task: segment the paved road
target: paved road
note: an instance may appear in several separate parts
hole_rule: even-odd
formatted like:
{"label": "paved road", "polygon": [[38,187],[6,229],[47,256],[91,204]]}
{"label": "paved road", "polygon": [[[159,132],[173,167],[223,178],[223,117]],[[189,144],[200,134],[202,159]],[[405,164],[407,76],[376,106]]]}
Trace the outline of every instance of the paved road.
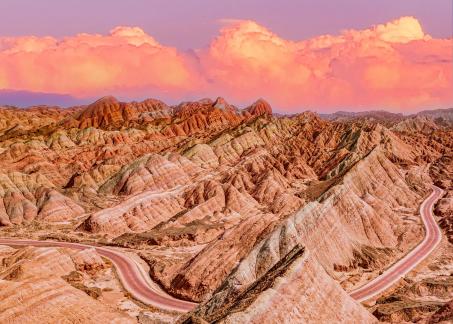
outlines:
{"label": "paved road", "polygon": [[[99,254],[111,260],[115,267],[121,281],[125,289],[133,296],[137,299],[146,304],[165,309],[186,312],[194,308],[197,304],[177,299],[165,293],[157,284],[153,283],[145,272],[134,260],[123,253],[115,250],[103,247],[94,247]],[[62,247],[81,250],[93,248],[93,246],[75,243],[46,241],[25,240],[5,239],[0,239],[0,244],[12,246]]]}
{"label": "paved road", "polygon": [[[421,205],[420,212],[426,231],[424,240],[413,250],[381,275],[360,288],[355,290],[350,293],[351,297],[359,301],[364,301],[380,293],[395,283],[429,255],[439,243],[441,239],[441,233],[433,216],[432,210],[435,203],[442,195],[443,191],[437,187],[433,187],[433,192]],[[115,250],[104,247],[94,247],[99,254],[111,260],[115,267],[122,283],[126,290],[132,294],[135,298],[146,304],[161,308],[185,312],[194,308],[197,304],[185,301],[179,300],[168,295],[154,283],[150,279],[143,269],[132,259],[123,253]],[[6,239],[0,239],[0,244],[12,246],[44,246],[63,247],[81,250],[89,248],[93,248],[93,246],[76,243],[62,242]]]}
{"label": "paved road", "polygon": [[384,291],[397,282],[400,278],[404,276],[414,268],[432,252],[440,242],[442,237],[441,231],[438,226],[434,218],[433,211],[433,206],[443,194],[443,190],[433,185],[433,191],[429,197],[421,204],[420,213],[422,219],[425,227],[425,237],[421,243],[403,258],[388,269],[381,275],[363,286],[351,292],[350,291],[350,296],[360,302],[364,301],[371,298]]}

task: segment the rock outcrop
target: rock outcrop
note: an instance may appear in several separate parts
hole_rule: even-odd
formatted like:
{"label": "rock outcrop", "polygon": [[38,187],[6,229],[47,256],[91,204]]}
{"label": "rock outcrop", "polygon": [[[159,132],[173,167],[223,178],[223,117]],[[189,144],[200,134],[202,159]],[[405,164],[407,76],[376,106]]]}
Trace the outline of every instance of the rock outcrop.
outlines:
{"label": "rock outcrop", "polygon": [[70,220],[84,213],[84,209],[68,197],[55,190],[55,186],[44,176],[37,174],[29,175],[16,172],[7,174],[0,173],[0,225],[4,225],[30,223],[34,220],[54,222]]}
{"label": "rock outcrop", "polygon": [[[258,245],[246,259],[242,261],[236,270],[208,301],[198,306],[196,310],[180,319],[180,322],[191,320],[195,321],[201,319],[207,322],[230,323],[260,323],[264,322],[279,323],[301,322],[306,323],[374,323],[378,321],[359,304],[350,298],[342,288],[328,276],[324,270],[304,248],[296,245],[293,249],[287,251],[284,240],[280,242],[278,236],[274,235],[263,244]],[[297,241],[297,237],[291,238]]]}
{"label": "rock outcrop", "polygon": [[[105,97],[90,105],[63,109],[56,107],[36,107],[22,110],[11,107],[0,108],[0,231],[2,236],[50,238],[116,245],[138,252],[148,264],[151,276],[163,289],[177,297],[203,303],[195,316],[227,322],[272,320],[313,322],[317,313],[323,321],[344,322],[348,317],[357,322],[371,322],[375,319],[345,293],[370,279],[413,247],[423,236],[423,228],[418,215],[418,206],[430,190],[431,182],[449,191],[435,208],[446,235],[451,236],[451,152],[453,144],[448,122],[449,112],[418,116],[407,116],[378,112],[356,114],[338,113],[327,120],[310,111],[290,116],[272,114],[272,108],[263,98],[241,110],[222,98],[191,101],[172,106],[154,99],[137,102],[121,102],[112,97]],[[46,267],[52,271],[38,279],[50,281],[76,301],[79,289],[97,297],[100,290],[84,288],[80,280],[108,270],[109,266],[89,250],[76,254],[45,252],[62,262],[48,262],[26,249],[5,258],[4,280],[25,283],[32,268],[23,258],[40,259],[32,267]],[[320,304],[329,306],[329,310],[320,315]],[[20,299],[11,290],[7,290],[15,302]],[[5,288],[19,287],[7,282]],[[265,307],[275,309],[271,315]],[[161,314],[154,318],[168,318]]]}
{"label": "rock outcrop", "polygon": [[28,248],[18,249],[6,248],[0,250],[0,258],[2,262],[0,270],[0,322],[5,323],[57,323],[66,321],[73,322],[96,323],[102,322],[121,323],[136,323],[134,319],[110,307],[91,297],[85,292],[74,287],[64,280],[64,276],[71,274],[78,270],[85,271],[89,268],[93,272],[93,263],[100,267],[105,267],[103,260],[93,251],[86,251],[73,254],[60,249],[52,248]]}
{"label": "rock outcrop", "polygon": [[109,129],[115,127],[121,127],[133,121],[136,121],[140,118],[147,118],[145,117],[162,118],[170,116],[170,108],[159,100],[149,99],[142,102],[122,103],[112,96],[108,96],[100,99],[94,103],[88,106],[79,112],[74,116],[72,116],[63,122],[65,127],[74,127],[82,129],[91,127],[105,129]]}
{"label": "rock outcrop", "polygon": [[272,113],[272,109],[270,105],[264,99],[260,99],[247,108],[246,107],[246,111],[253,115],[271,115]]}

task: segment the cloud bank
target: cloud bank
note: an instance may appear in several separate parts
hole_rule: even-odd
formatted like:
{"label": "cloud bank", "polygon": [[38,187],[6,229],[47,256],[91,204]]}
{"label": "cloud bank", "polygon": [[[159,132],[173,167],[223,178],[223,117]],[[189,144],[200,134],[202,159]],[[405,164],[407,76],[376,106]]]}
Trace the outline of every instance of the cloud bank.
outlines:
{"label": "cloud bank", "polygon": [[207,48],[184,52],[161,44],[138,27],[116,27],[108,35],[81,34],[61,39],[50,37],[0,37],[0,89],[6,89],[67,94],[82,98],[110,94],[126,96],[152,96],[179,100],[184,98],[222,95],[234,102],[249,102],[259,97],[266,97],[274,106],[287,111],[310,108],[333,109],[343,108],[360,110],[374,108],[381,108],[401,111],[453,105],[452,39],[434,39],[425,33],[416,18],[404,17],[397,20],[363,30],[346,30],[337,35],[325,35],[301,41],[286,40],[253,21],[229,21]]}

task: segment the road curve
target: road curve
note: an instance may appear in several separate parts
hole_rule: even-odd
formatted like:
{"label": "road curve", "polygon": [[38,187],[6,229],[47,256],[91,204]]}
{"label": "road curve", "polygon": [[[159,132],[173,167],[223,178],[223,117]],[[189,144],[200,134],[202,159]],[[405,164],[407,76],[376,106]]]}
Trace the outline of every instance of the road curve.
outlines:
{"label": "road curve", "polygon": [[93,248],[101,255],[109,259],[115,267],[121,282],[126,290],[136,299],[146,304],[165,309],[170,310],[185,312],[192,310],[197,304],[177,299],[164,292],[157,284],[153,283],[143,269],[132,259],[123,253],[109,248],[88,245],[76,243],[48,241],[26,240],[21,240],[0,238],[0,245],[17,246],[54,247],[61,247],[82,250]]}
{"label": "road curve", "polygon": [[[167,294],[154,283],[150,279],[143,269],[132,259],[121,252],[108,248],[75,243],[65,242],[9,239],[5,238],[0,238],[0,244],[12,246],[61,247],[82,250],[90,248],[94,248],[101,255],[111,260],[115,267],[122,283],[125,289],[135,298],[146,304],[165,309],[186,312],[192,310],[197,304],[177,299]],[[432,210],[435,203],[443,194],[443,190],[433,185],[433,191],[429,197],[423,202],[420,208],[420,213],[426,230],[424,240],[407,255],[388,269],[381,275],[354,291],[350,292],[350,296],[356,300],[361,302],[371,298],[387,289],[410,271],[430,254],[441,241],[441,232],[433,216]]]}
{"label": "road curve", "polygon": [[394,284],[414,268],[432,252],[440,242],[442,237],[441,231],[434,218],[433,211],[433,206],[443,194],[443,190],[433,185],[433,191],[429,197],[420,205],[420,214],[425,227],[425,236],[422,242],[403,258],[386,270],[378,277],[370,281],[363,286],[350,292],[351,297],[360,302],[367,300],[381,293]]}

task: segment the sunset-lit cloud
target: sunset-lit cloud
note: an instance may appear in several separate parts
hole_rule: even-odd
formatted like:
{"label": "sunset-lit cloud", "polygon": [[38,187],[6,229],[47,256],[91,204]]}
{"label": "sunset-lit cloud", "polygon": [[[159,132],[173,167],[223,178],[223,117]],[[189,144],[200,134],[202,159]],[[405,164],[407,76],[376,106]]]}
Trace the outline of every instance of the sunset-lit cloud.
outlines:
{"label": "sunset-lit cloud", "polygon": [[62,93],[80,97],[109,93],[130,96],[144,96],[151,95],[178,100],[187,97],[223,95],[233,102],[248,102],[260,97],[265,97],[275,106],[287,111],[308,108],[347,108],[351,109],[382,108],[404,111],[425,108],[453,105],[452,54],[451,39],[435,39],[425,34],[419,22],[413,17],[404,17],[395,21],[362,30],[346,30],[337,35],[323,35],[315,38],[299,41],[286,40],[253,21],[226,20],[218,36],[207,47],[189,52],[183,52],[161,44],[137,27],[116,27],[108,35],[84,34],[58,39],[50,37],[32,37],[0,38],[0,88],[43,92]]}
{"label": "sunset-lit cloud", "polygon": [[115,27],[108,36],[93,34],[81,34],[59,40],[50,37],[40,38],[34,37],[0,38],[0,62],[1,88],[69,94],[76,96],[93,96],[100,92],[119,92],[139,95],[151,90],[177,93],[198,86],[197,74],[189,68],[184,57],[174,48],[162,46],[153,38],[136,27]]}
{"label": "sunset-lit cloud", "polygon": [[344,31],[340,36],[325,35],[299,42],[284,40],[265,28],[251,21],[239,22],[223,29],[202,57],[202,61],[206,64],[205,73],[224,91],[232,97],[246,100],[250,96],[265,96],[282,107],[306,107],[395,108],[403,110],[434,105],[447,105],[453,103],[452,86],[452,53],[451,40],[435,40],[424,34],[419,22],[415,18],[406,17],[390,23],[359,31],[353,30]]}

